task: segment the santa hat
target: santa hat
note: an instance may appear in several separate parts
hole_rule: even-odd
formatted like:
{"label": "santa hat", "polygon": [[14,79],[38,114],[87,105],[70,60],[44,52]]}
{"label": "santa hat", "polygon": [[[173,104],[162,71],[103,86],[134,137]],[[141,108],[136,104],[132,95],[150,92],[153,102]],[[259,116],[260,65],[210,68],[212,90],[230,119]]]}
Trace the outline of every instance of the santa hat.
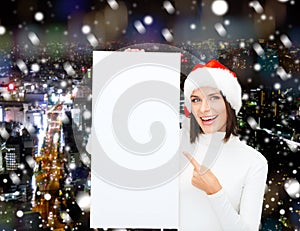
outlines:
{"label": "santa hat", "polygon": [[191,72],[187,77],[184,84],[185,110],[186,116],[191,110],[191,106],[190,97],[193,91],[194,90],[200,87],[213,87],[219,89],[226,98],[226,99],[234,110],[237,115],[242,105],[241,94],[241,87],[237,79],[236,74],[220,63],[216,60],[211,60],[204,65],[202,64],[198,64],[193,68]]}

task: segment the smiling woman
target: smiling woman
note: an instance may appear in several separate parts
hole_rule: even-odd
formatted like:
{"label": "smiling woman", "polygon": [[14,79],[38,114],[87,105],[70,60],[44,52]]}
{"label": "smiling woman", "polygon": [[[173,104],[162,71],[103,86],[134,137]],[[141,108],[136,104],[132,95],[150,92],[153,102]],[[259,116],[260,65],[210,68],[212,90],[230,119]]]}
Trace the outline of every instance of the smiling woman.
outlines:
{"label": "smiling woman", "polygon": [[[251,147],[240,141],[237,132],[237,120],[236,116],[241,106],[241,88],[235,74],[216,60],[212,60],[204,65],[198,64],[188,76],[184,83],[185,105],[189,114],[189,125],[183,126],[183,130],[188,131],[190,140],[189,146],[196,146],[192,154],[183,152],[190,162],[180,176],[180,230],[225,230],[254,231],[259,229],[265,187],[268,168],[266,159],[263,155]],[[187,146],[185,150],[192,150]]]}
{"label": "smiling woman", "polygon": [[227,118],[225,102],[219,90],[211,87],[202,87],[204,88],[199,88],[193,91],[191,96],[192,108],[192,114],[195,119],[202,129],[202,133],[222,132],[226,132],[226,122]]}

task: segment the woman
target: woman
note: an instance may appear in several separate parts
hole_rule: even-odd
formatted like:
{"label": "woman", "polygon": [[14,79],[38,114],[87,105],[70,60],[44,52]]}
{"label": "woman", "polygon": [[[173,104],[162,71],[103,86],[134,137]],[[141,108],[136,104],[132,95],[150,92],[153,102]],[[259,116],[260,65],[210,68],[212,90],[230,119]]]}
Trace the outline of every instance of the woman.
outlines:
{"label": "woman", "polygon": [[225,230],[232,231],[236,230],[240,231],[247,230],[255,231],[259,230],[260,221],[268,168],[266,160],[262,154],[239,140],[237,133],[237,122],[236,115],[241,107],[241,88],[234,73],[214,59],[203,65],[196,65],[185,81],[184,88],[186,110],[189,114],[189,123],[183,125],[183,133],[189,132],[189,145],[194,148],[184,153],[190,163],[184,170],[180,176],[180,230],[187,231],[212,231]]}

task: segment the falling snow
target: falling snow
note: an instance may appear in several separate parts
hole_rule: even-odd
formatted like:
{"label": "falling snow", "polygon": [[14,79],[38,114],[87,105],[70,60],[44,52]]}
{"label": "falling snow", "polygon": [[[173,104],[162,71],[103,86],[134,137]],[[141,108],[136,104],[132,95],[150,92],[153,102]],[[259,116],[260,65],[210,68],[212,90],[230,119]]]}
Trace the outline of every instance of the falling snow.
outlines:
{"label": "falling snow", "polygon": [[211,8],[213,13],[218,16],[221,16],[227,13],[228,9],[228,3],[224,0],[216,0],[212,2]]}
{"label": "falling snow", "polygon": [[[143,6],[140,1],[131,1],[102,0],[91,3],[87,1],[76,1],[72,4],[66,3],[71,1],[44,1],[39,7],[29,4],[19,5],[18,1],[10,1],[11,8],[3,8],[0,17],[0,70],[1,78],[20,79],[27,83],[19,94],[0,93],[4,100],[17,102],[23,100],[25,92],[35,93],[41,91],[46,94],[49,101],[58,102],[67,94],[78,104],[80,119],[76,120],[65,114],[61,116],[62,126],[69,127],[74,134],[74,139],[65,144],[62,150],[70,155],[78,152],[77,158],[84,167],[91,168],[91,159],[86,147],[91,132],[92,108],[83,106],[92,105],[91,80],[92,50],[119,50],[125,47],[136,46],[147,51],[160,50],[159,46],[154,49],[138,44],[151,43],[162,43],[181,48],[191,55],[182,55],[182,68],[188,71],[195,62],[204,62],[213,58],[219,59],[237,73],[242,86],[246,89],[243,93],[243,108],[238,116],[241,140],[262,152],[269,161],[269,172],[264,201],[262,219],[262,230],[300,230],[299,203],[300,192],[298,155],[300,150],[299,119],[299,90],[300,55],[299,40],[295,35],[299,29],[298,21],[284,20],[284,17],[289,17],[291,7],[296,8],[298,3],[292,0],[276,0],[270,6],[268,1],[243,1],[238,9],[230,1],[216,0],[210,2],[194,1],[182,4],[168,0]],[[71,206],[78,204],[81,216],[88,216],[90,203],[90,195],[82,185],[81,193],[64,207],[57,198],[65,202],[72,192],[60,189],[59,196],[42,191],[32,180],[23,177],[34,171],[37,177],[44,177],[47,185],[51,177],[55,180],[55,174],[45,178],[42,162],[38,162],[35,156],[23,156],[24,163],[19,163],[17,168],[1,179],[0,185],[1,189],[13,184],[20,187],[26,182],[33,184],[34,196],[41,206],[42,201],[53,202],[53,209],[60,209],[60,216],[64,223],[61,228],[68,230],[72,224],[77,231],[84,225],[82,220],[73,225]],[[14,224],[25,224],[28,214],[27,204],[20,200],[20,208],[11,209],[9,200],[19,198],[25,199],[24,195],[4,195],[1,190],[0,211],[0,226],[18,227]],[[67,173],[63,176],[66,186],[82,180],[79,176]],[[39,216],[36,227],[44,228],[47,220],[52,221],[56,215],[50,212],[46,218]],[[9,128],[0,127],[0,135],[4,143],[11,138],[12,134]],[[70,163],[65,157],[66,168],[76,172],[82,170],[78,164]],[[30,122],[23,125],[33,135],[36,129]],[[54,146],[60,139],[60,134],[56,133],[50,143]],[[41,146],[42,151],[50,155],[48,148]],[[47,228],[54,230],[53,223],[49,222]],[[26,225],[31,226],[36,219],[32,219]],[[284,15],[279,9],[285,9]]]}

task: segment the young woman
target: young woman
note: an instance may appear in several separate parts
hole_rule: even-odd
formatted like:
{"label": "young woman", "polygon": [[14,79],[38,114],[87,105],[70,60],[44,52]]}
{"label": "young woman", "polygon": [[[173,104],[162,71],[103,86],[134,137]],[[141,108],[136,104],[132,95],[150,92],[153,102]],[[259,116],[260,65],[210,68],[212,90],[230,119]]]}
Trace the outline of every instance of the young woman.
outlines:
{"label": "young woman", "polygon": [[235,74],[216,60],[212,60],[204,65],[196,65],[185,81],[184,86],[185,104],[189,117],[189,124],[183,124],[183,133],[188,131],[189,141],[184,154],[188,158],[189,163],[180,176],[180,231],[217,231],[221,230],[236,231],[255,231],[259,230],[268,167],[265,157],[253,148],[240,141],[237,132],[237,120],[236,116],[241,107],[241,88]]}

